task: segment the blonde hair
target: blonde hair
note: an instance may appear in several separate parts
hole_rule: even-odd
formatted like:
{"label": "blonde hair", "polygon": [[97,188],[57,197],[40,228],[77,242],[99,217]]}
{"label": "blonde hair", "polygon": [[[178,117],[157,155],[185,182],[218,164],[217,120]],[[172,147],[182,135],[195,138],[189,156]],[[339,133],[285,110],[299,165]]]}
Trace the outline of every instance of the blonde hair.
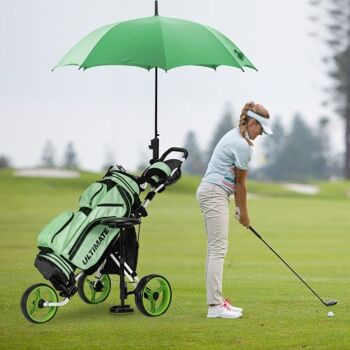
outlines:
{"label": "blonde hair", "polygon": [[268,111],[260,104],[256,104],[252,101],[247,103],[246,103],[241,112],[239,123],[239,131],[242,137],[247,141],[249,145],[253,146],[253,145],[252,141],[247,138],[247,127],[249,119],[247,112],[250,110],[259,115],[267,119],[270,117]]}

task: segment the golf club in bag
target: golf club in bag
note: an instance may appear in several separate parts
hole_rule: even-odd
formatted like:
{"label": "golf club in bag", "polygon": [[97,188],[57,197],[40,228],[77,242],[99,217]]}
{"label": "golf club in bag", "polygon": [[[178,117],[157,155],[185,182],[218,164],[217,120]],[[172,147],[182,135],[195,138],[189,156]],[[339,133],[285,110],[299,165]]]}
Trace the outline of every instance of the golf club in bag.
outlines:
{"label": "golf club in bag", "polygon": [[256,237],[257,237],[274,253],[299,279],[317,298],[321,301],[323,305],[328,306],[326,307],[332,306],[337,304],[337,300],[325,301],[310,287],[296,272],[277,252],[269,245],[255,229],[251,226],[248,226],[249,230],[254,233]]}

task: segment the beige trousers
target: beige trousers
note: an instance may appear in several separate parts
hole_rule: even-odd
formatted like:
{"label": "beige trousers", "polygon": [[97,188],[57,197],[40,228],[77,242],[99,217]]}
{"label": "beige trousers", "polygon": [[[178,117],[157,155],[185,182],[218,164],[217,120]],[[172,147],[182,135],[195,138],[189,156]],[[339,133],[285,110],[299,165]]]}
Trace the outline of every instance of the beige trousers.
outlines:
{"label": "beige trousers", "polygon": [[208,305],[215,304],[221,304],[224,300],[222,292],[223,267],[228,245],[229,204],[229,193],[217,185],[202,181],[196,193],[205,222],[205,227],[207,235],[208,244],[206,266],[206,280],[207,302]]}

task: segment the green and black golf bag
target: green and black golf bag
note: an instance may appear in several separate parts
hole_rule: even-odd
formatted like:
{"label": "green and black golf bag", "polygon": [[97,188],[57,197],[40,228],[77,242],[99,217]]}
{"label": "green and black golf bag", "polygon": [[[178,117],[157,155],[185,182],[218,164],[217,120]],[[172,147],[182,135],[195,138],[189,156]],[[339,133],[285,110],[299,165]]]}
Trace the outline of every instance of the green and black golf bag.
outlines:
{"label": "green and black golf bag", "polygon": [[67,211],[63,212],[54,218],[48,225],[43,228],[38,237],[38,245],[40,252],[36,258],[35,265],[38,269],[54,286],[64,296],[69,296],[75,292],[75,280],[74,273],[75,269],[88,270],[97,265],[114,239],[118,236],[120,228],[112,228],[102,223],[103,219],[129,217],[133,211],[140,207],[141,202],[139,198],[140,188],[136,178],[124,172],[118,171],[110,171],[103,179],[90,185],[83,193],[79,202],[79,211],[75,212]]}

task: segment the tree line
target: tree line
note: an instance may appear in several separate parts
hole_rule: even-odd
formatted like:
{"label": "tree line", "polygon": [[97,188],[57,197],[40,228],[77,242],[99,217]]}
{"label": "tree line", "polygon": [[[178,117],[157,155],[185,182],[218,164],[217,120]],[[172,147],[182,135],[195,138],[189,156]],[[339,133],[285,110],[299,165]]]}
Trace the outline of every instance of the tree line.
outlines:
{"label": "tree line", "polygon": [[325,107],[331,107],[343,120],[344,129],[345,150],[342,161],[344,170],[343,174],[346,179],[350,179],[350,0],[309,0],[311,12],[309,19],[313,25],[313,29],[310,35],[314,39],[322,43],[327,50],[320,55],[325,68],[325,72],[330,79],[330,84],[323,87],[325,99],[321,104]]}
{"label": "tree line", "polygon": [[[55,168],[59,167],[67,169],[78,169],[80,164],[73,142],[68,142],[65,148],[63,156],[62,161],[58,161],[56,154],[56,150],[51,140],[48,140],[43,147],[41,156],[40,161],[40,166],[50,168]],[[11,168],[13,165],[10,158],[5,155],[0,155],[0,168]]]}
{"label": "tree line", "polygon": [[[58,157],[57,154],[56,149],[52,141],[48,140],[44,145],[41,150],[40,159],[37,166],[48,168],[53,168],[74,169],[78,170],[81,166],[80,160],[73,142],[71,141],[66,144],[62,157]],[[104,171],[109,168],[110,165],[116,164],[116,158],[114,152],[110,148],[106,147],[105,152],[105,158],[104,162],[102,166],[102,170]],[[0,169],[9,168],[15,167],[11,159],[6,155],[0,153]]]}
{"label": "tree line", "polygon": [[[274,132],[273,136],[263,136],[262,148],[263,160],[259,166],[254,168],[250,172],[250,177],[261,180],[286,181],[306,181],[312,179],[328,179],[336,177],[342,177],[343,173],[343,163],[342,154],[335,154],[332,149],[330,141],[329,118],[321,118],[317,121],[317,125],[310,126],[301,114],[295,114],[292,120],[291,127],[288,129],[284,126],[280,117],[275,118],[272,124],[272,128]],[[185,138],[184,145],[189,151],[189,156],[184,165],[184,172],[190,174],[203,175],[215,146],[224,134],[233,128],[234,124],[233,114],[232,110],[226,110],[217,125],[213,133],[211,140],[207,149],[201,149],[194,131],[189,131]]]}
{"label": "tree line", "polygon": [[[249,176],[259,180],[284,181],[306,181],[312,179],[321,179],[340,178],[344,176],[344,154],[336,154],[332,149],[330,141],[329,118],[321,118],[311,126],[306,122],[307,118],[299,114],[294,114],[291,125],[288,129],[283,123],[281,117],[274,118],[272,122],[273,136],[263,136],[261,148],[263,156],[259,166],[250,169]],[[190,131],[185,135],[184,146],[189,152],[189,156],[183,167],[184,174],[204,175],[211,156],[216,145],[222,137],[238,123],[238,119],[234,120],[234,113],[232,108],[228,103],[215,128],[206,148],[200,148],[195,131]],[[55,147],[51,141],[47,141],[42,150],[40,165],[46,167],[61,167],[69,169],[78,169],[80,164],[73,142],[67,142],[61,161],[57,160]],[[11,167],[10,158],[0,154],[0,168]],[[114,156],[108,155],[105,167],[115,163]],[[143,165],[143,169],[148,165]]]}
{"label": "tree line", "polygon": [[43,148],[41,158],[41,166],[50,168],[61,167],[68,169],[79,169],[79,162],[78,158],[73,142],[68,142],[65,148],[62,160],[62,162],[57,162],[56,152],[55,148],[51,140],[46,142]]}

